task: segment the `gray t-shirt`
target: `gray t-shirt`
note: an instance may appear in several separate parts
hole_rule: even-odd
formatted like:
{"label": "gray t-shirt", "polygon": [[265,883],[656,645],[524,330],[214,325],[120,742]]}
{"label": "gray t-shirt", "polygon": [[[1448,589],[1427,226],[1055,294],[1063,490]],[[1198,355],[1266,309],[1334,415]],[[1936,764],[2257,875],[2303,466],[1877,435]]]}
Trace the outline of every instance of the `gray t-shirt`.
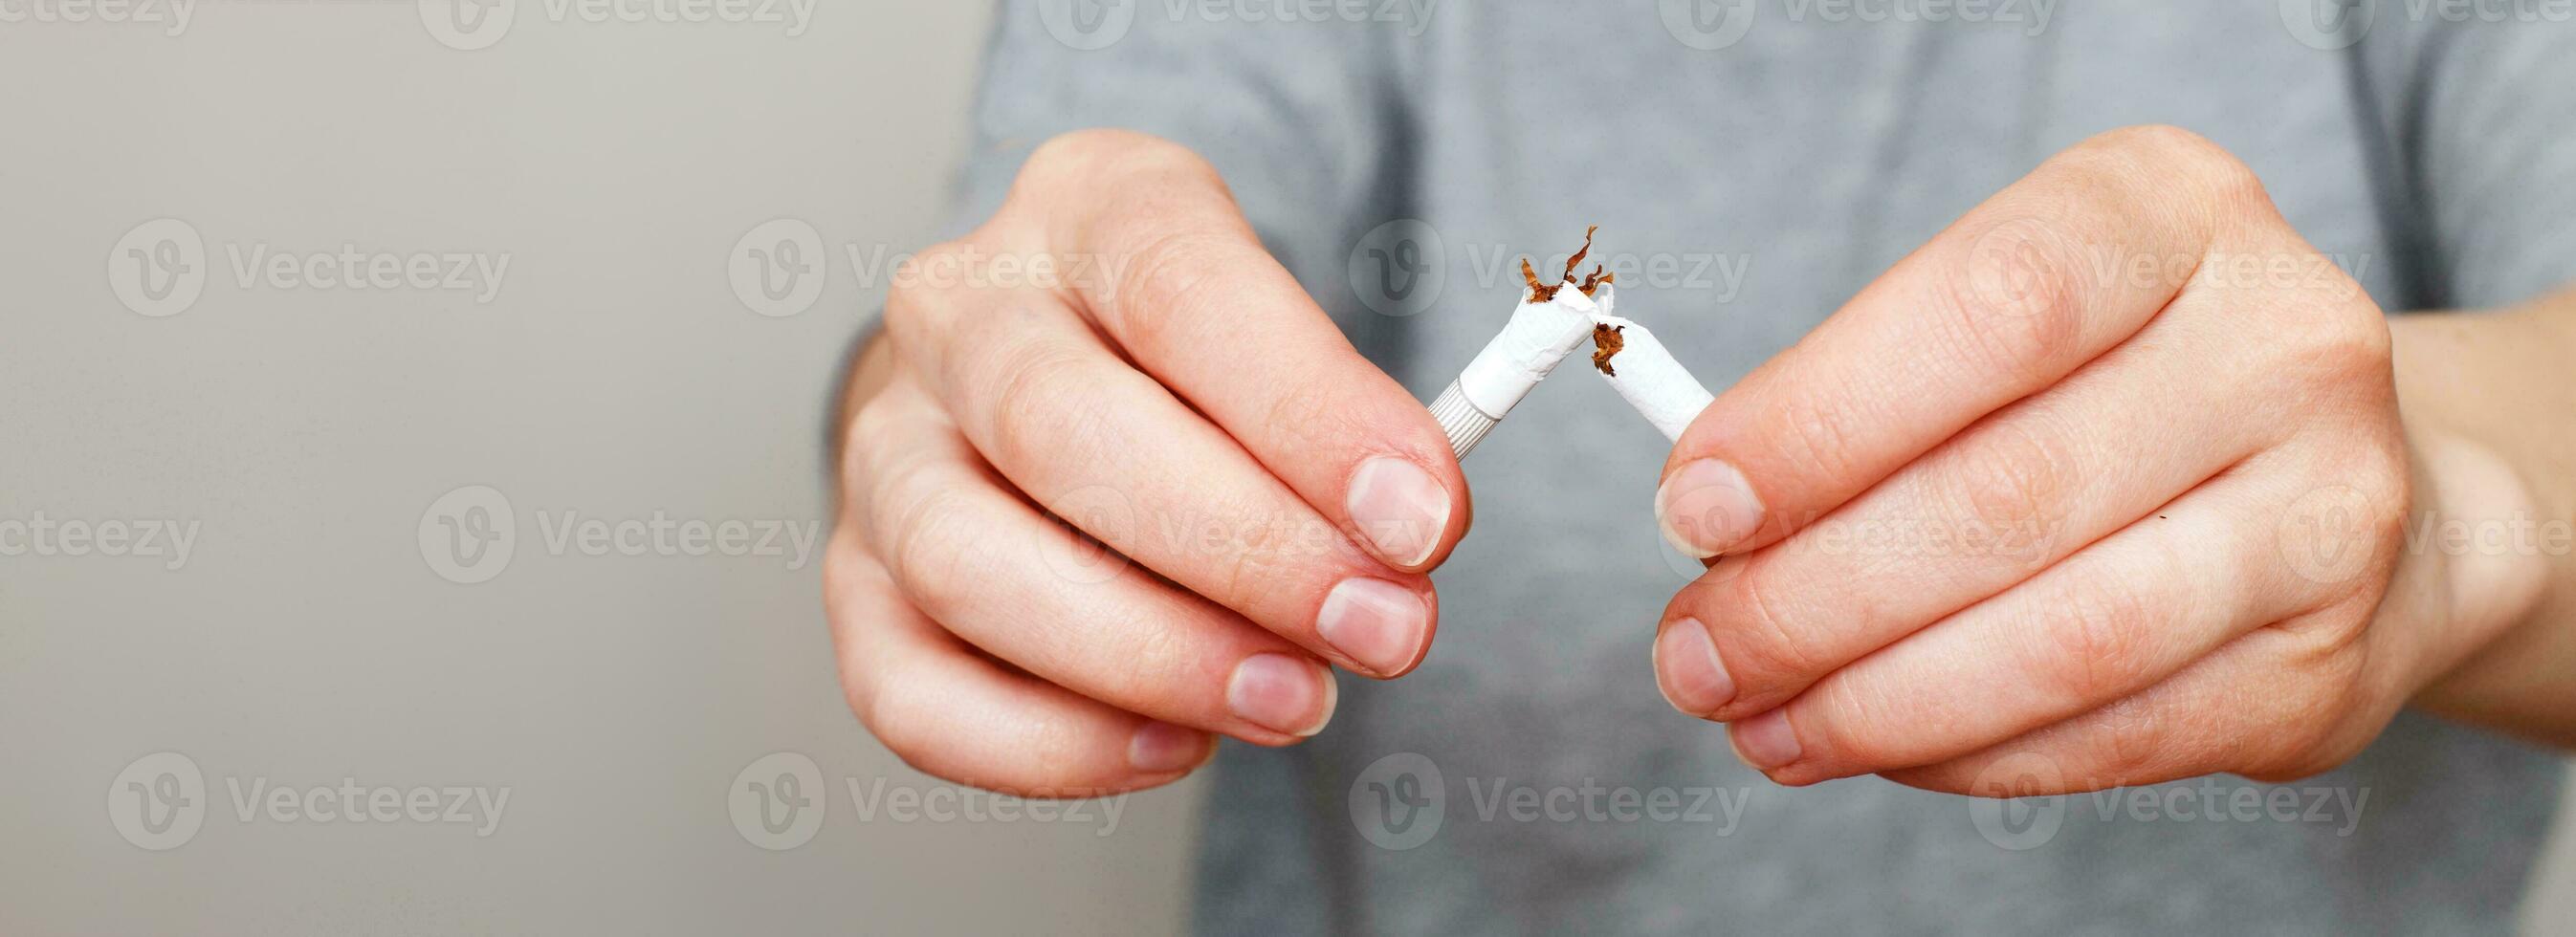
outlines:
{"label": "gray t-shirt", "polygon": [[[1561,258],[1592,222],[1621,281],[1621,312],[1647,323],[1707,381],[1721,386],[1798,339],[1881,270],[2054,151],[2117,125],[2171,122],[2212,137],[2255,167],[2290,221],[2394,310],[2493,307],[2556,287],[2576,268],[2576,30],[2539,6],[2378,3],[2368,18],[2329,1],[2057,5],[2051,0],[1686,0],[1660,3],[1046,0],[1001,4],[958,218],[989,214],[1030,146],[1061,130],[1121,125],[1181,140],[1217,163],[1265,238],[1365,352],[1426,400],[1488,339],[1520,290],[1518,257]],[[1344,678],[1338,718],[1321,737],[1286,751],[1228,744],[1214,768],[1194,923],[1218,933],[1437,932],[2495,932],[2507,930],[2558,795],[2559,763],[2546,753],[2410,713],[2345,769],[2278,788],[2225,777],[2101,795],[1998,803],[1921,792],[1869,777],[1783,790],[1736,763],[1721,728],[1676,714],[1658,696],[1648,657],[1657,614],[1697,567],[1660,547],[1650,500],[1668,444],[1580,367],[1539,388],[1468,461],[1477,525],[1438,576],[1442,627],[1422,670],[1393,684]]]}

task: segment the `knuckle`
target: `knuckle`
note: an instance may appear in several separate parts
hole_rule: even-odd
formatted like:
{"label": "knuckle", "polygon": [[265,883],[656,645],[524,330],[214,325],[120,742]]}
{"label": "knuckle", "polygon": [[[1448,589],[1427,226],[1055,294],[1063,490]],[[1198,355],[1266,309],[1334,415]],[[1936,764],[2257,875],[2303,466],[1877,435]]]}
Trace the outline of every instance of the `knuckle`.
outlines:
{"label": "knuckle", "polygon": [[1776,699],[1813,681],[1828,662],[1818,635],[1812,634],[1795,613],[1784,607],[1779,588],[1771,582],[1767,564],[1756,561],[1734,579],[1729,589],[1733,593],[1721,607],[1729,614],[1711,616],[1733,627],[1721,627],[1713,633],[1725,646],[1721,655],[1729,672],[1743,689],[1742,697],[1728,707],[1730,711]]}
{"label": "knuckle", "polygon": [[1045,200],[1059,192],[1100,191],[1104,184],[1133,179],[1181,182],[1222,183],[1214,166],[1190,148],[1167,139],[1136,131],[1112,128],[1093,128],[1066,132],[1046,140],[1033,149],[1014,184],[1012,201]]}
{"label": "knuckle", "polygon": [[2372,379],[2385,377],[2393,372],[2393,337],[2385,317],[2367,303],[2328,305],[2305,330],[2307,340],[2293,344],[2297,354],[2323,374],[2335,377]]}
{"label": "knuckle", "polygon": [[1834,761],[1870,771],[1907,766],[1918,760],[1914,745],[1901,734],[1884,731],[1884,725],[1911,723],[1905,716],[1918,710],[1920,705],[1864,692],[1854,681],[1831,681],[1812,696],[1815,702],[1809,718],[1801,721],[1803,733],[1812,733]]}
{"label": "knuckle", "polygon": [[1186,146],[1152,134],[1119,128],[1099,127],[1063,132],[1047,139],[1033,149],[1028,160],[1029,166],[1051,170],[1069,167],[1080,169],[1125,162],[1147,162],[1183,166],[1204,166],[1205,162]]}
{"label": "knuckle", "polygon": [[2200,134],[2172,125],[2141,125],[2116,129],[2097,136],[2080,146],[2097,149],[2148,180],[2160,183],[2178,181],[2199,189],[2203,194],[2231,201],[2269,204],[2268,196],[2255,172],[2226,148]]}
{"label": "knuckle", "polygon": [[2027,380],[2054,375],[2054,365],[2080,336],[2088,292],[2084,274],[2087,264],[2075,237],[2057,224],[2033,218],[2012,218],[1994,224],[1972,241],[1963,262],[1950,265],[1931,298],[1942,334],[1964,359],[2002,376]]}
{"label": "knuckle", "polygon": [[850,418],[847,438],[854,444],[848,448],[855,450],[875,447],[856,445],[885,437],[895,424],[896,417],[884,393],[880,392],[872,396],[853,411]]}
{"label": "knuckle", "polygon": [[1193,672],[1196,659],[1192,630],[1179,624],[1138,621],[1135,626],[1103,630],[1100,636],[1115,645],[1113,655],[1105,659],[1121,661],[1119,666],[1099,676],[1103,683],[1100,696],[1125,709],[1149,713],[1177,711],[1191,697],[1181,685],[1185,675]]}
{"label": "knuckle", "polygon": [[[1212,585],[1207,597],[1221,605],[1249,615],[1300,589],[1301,577],[1293,558],[1282,555],[1279,524],[1244,522],[1227,535],[1228,549],[1205,552],[1194,559],[1210,568]],[[1221,516],[1246,517],[1237,512]]]}
{"label": "knuckle", "polygon": [[970,249],[963,241],[950,241],[934,245],[917,252],[905,261],[888,282],[883,325],[895,341],[906,343],[928,343],[947,321],[945,300],[936,284],[940,279],[921,275],[920,271],[956,268]]}
{"label": "knuckle", "polygon": [[1124,252],[1131,275],[1117,293],[1107,297],[1106,307],[1094,311],[1132,346],[1168,354],[1189,351],[1173,347],[1191,323],[1189,318],[1226,308],[1223,297],[1212,294],[1227,288],[1232,280],[1218,273],[1233,267],[1244,248],[1235,236],[1215,232],[1163,229],[1138,238],[1137,246]]}
{"label": "knuckle", "polygon": [[2009,419],[1999,420],[1969,439],[1961,451],[1954,481],[1961,496],[1960,518],[1969,528],[1956,532],[1960,538],[2011,550],[2016,544],[2035,549],[2047,543],[2064,522],[2081,481],[2080,446],[2071,430],[2040,408],[2032,407]]}
{"label": "knuckle", "polygon": [[1829,391],[1773,408],[1765,419],[1768,426],[1764,438],[1778,441],[1781,455],[1810,478],[1853,478],[1861,455],[1862,419],[1851,408],[1860,395]]}
{"label": "knuckle", "polygon": [[2162,602],[2124,577],[2109,577],[2073,594],[2062,609],[2040,619],[2031,647],[2047,657],[2035,669],[2055,683],[2061,699],[2077,704],[2128,694],[2150,678],[2148,639],[2159,631],[2160,619],[2167,615]]}
{"label": "knuckle", "polygon": [[[991,786],[998,779],[978,776],[962,767],[961,745],[942,694],[931,688],[914,689],[908,685],[912,679],[899,672],[885,675],[885,685],[874,694],[861,721],[878,741],[909,768],[921,773],[970,786]],[[1047,760],[1060,745],[1049,745],[1044,735],[1027,727],[1013,727],[1021,741],[1039,743],[1030,746],[1027,764],[1038,765],[1061,763]]]}
{"label": "knuckle", "polygon": [[1117,444],[1101,389],[1119,379],[1124,368],[1105,356],[1064,341],[1037,338],[1007,340],[991,354],[989,410],[994,462],[1013,471],[1046,472],[1077,466],[1107,464],[1095,459]]}
{"label": "knuckle", "polygon": [[890,417],[876,400],[860,407],[851,419],[847,439],[839,455],[841,492],[846,501],[843,507],[843,514],[872,527],[873,512],[880,495],[880,464],[888,458],[886,447],[870,443],[884,436]]}
{"label": "knuckle", "polygon": [[931,739],[937,734],[924,722],[927,714],[907,688],[909,677],[900,670],[877,673],[867,688],[850,690],[851,707],[860,721],[879,742],[909,765],[924,771]]}
{"label": "knuckle", "polygon": [[2353,689],[2330,675],[2313,675],[2304,680],[2305,689],[2292,692],[2286,713],[2269,732],[2277,735],[2254,747],[2260,753],[2251,759],[2247,776],[2273,783],[2309,777],[2335,769],[2359,753],[2363,745],[2343,729],[2345,716],[2357,702]]}
{"label": "knuckle", "polygon": [[2402,452],[2376,452],[2358,461],[2356,484],[2368,505],[2365,522],[2373,542],[2384,544],[2397,543],[2405,538],[2407,521],[2413,509],[2414,494],[2409,474],[2410,470]]}
{"label": "knuckle", "polygon": [[2177,750],[2163,724],[2141,698],[2131,697],[2114,702],[2102,708],[2095,723],[2094,766],[2110,783],[2121,784],[2160,778],[2174,759]]}
{"label": "knuckle", "polygon": [[[939,488],[927,492],[888,499],[890,503],[878,509],[879,529],[887,542],[882,560],[901,591],[925,614],[937,620],[951,613],[961,589],[970,588],[976,577],[972,569],[977,541],[970,517],[962,507],[963,496],[951,489]],[[899,473],[908,477],[921,475],[921,470],[907,468]]]}
{"label": "knuckle", "polygon": [[1264,391],[1272,396],[1264,411],[1262,429],[1279,437],[1275,444],[1287,451],[1329,452],[1346,449],[1352,440],[1367,439],[1376,434],[1366,422],[1373,408],[1362,404],[1351,391],[1349,380],[1328,368],[1306,368],[1277,386]]}

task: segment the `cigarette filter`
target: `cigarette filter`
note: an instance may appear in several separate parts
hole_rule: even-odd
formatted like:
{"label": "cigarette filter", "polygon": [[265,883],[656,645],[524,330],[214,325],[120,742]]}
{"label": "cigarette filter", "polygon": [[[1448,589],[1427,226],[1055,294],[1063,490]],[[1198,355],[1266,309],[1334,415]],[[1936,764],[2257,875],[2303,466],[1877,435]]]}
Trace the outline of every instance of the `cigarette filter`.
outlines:
{"label": "cigarette filter", "polygon": [[1464,458],[1496,424],[1593,332],[1592,301],[1578,290],[1560,289],[1549,299],[1526,301],[1519,305],[1502,331],[1476,356],[1431,407],[1458,457]]}

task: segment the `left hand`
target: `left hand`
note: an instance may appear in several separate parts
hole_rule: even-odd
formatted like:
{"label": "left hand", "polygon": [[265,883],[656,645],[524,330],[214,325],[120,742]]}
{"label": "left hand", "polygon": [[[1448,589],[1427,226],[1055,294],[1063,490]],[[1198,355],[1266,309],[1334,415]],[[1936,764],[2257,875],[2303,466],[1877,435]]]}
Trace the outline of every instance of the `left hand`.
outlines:
{"label": "left hand", "polygon": [[2010,794],[2062,793],[2225,772],[2271,781],[2322,772],[2358,753],[2414,694],[2498,629],[2461,615],[2481,600],[2451,596],[2438,552],[2405,550],[2405,518],[2431,491],[2426,457],[2400,421],[2388,323],[2360,286],[2288,226],[2249,169],[2211,142],[2168,127],[2106,133],[2060,154],[1907,257],[1813,332],[1719,397],[1675,447],[1656,500],[1668,536],[1689,552],[1722,558],[1670,603],[1656,641],[1657,680],[1678,709],[1730,724],[1738,754],[1778,782],[1797,785],[1870,772],[1929,789],[1976,793],[1978,774],[2004,757],[2038,757],[2050,768]]}

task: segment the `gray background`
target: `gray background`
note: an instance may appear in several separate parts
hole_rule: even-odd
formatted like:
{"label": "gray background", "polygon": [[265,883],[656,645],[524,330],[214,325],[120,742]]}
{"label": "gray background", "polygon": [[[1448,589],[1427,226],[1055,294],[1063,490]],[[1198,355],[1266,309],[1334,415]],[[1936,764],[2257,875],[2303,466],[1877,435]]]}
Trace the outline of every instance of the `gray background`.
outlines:
{"label": "gray background", "polygon": [[[878,260],[924,244],[938,222],[987,12],[981,3],[824,2],[800,35],[786,23],[590,22],[525,3],[496,46],[469,52],[442,43],[413,2],[198,2],[187,24],[0,22],[0,120],[12,144],[0,170],[0,521],[195,525],[189,557],[0,554],[0,933],[194,932],[1163,932],[1179,927],[1194,793],[1189,784],[1062,820],[860,816],[851,795],[941,797],[956,789],[903,769],[843,709],[818,608],[816,557],[663,550],[595,555],[550,538],[568,519],[829,527],[818,471],[822,403],[852,329],[884,290]],[[239,283],[236,255],[340,253],[508,257],[498,292]],[[236,811],[236,789],[337,787],[508,789],[499,823],[352,822]],[[131,231],[170,218],[203,245],[195,301],[136,299]],[[807,224],[830,259],[818,296],[738,297],[738,260]],[[749,784],[802,756],[829,793],[820,824],[775,835],[737,814]],[[193,836],[134,831],[139,810],[173,814],[122,792],[182,761],[201,777]],[[2535,929],[2576,923],[2567,836],[2529,910]],[[460,563],[445,524],[510,518],[512,555]]]}

